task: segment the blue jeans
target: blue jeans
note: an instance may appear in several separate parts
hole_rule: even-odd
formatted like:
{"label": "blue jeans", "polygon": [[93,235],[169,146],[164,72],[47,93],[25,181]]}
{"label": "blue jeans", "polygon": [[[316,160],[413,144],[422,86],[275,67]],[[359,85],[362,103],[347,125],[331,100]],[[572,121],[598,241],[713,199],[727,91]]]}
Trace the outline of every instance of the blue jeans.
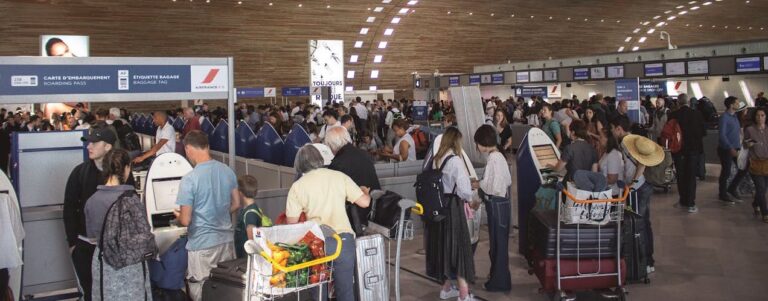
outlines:
{"label": "blue jeans", "polygon": [[722,199],[727,199],[727,193],[729,192],[735,195],[736,190],[738,186],[742,180],[746,175],[746,171],[738,170],[734,178],[729,185],[728,180],[731,175],[733,165],[736,163],[736,159],[731,155],[730,150],[718,148],[718,155],[720,159],[721,165],[721,172],[719,178],[719,197]]}
{"label": "blue jeans", "polygon": [[646,252],[649,266],[654,266],[655,261],[653,257],[654,249],[654,240],[651,222],[651,212],[650,207],[651,197],[653,193],[653,188],[652,184],[645,182],[637,191],[637,213],[643,217],[646,241]]}
{"label": "blue jeans", "polygon": [[[355,301],[355,280],[356,248],[354,235],[350,233],[339,233],[342,241],[342,247],[340,255],[333,263],[333,278],[337,301]],[[325,242],[325,246],[326,254],[332,254],[336,249],[336,241],[329,237]]]}
{"label": "blue jeans", "polygon": [[509,237],[511,222],[511,203],[509,198],[490,196],[490,198],[486,203],[486,209],[488,217],[489,235],[490,248],[489,253],[491,264],[490,278],[485,284],[485,288],[490,291],[509,291],[511,288],[511,276],[509,268],[509,257],[508,253],[509,245]]}
{"label": "blue jeans", "polygon": [[754,201],[755,205],[759,206],[762,216],[768,216],[768,206],[766,203],[766,193],[768,185],[768,176],[760,176],[751,174],[751,176],[755,186],[755,194]]}

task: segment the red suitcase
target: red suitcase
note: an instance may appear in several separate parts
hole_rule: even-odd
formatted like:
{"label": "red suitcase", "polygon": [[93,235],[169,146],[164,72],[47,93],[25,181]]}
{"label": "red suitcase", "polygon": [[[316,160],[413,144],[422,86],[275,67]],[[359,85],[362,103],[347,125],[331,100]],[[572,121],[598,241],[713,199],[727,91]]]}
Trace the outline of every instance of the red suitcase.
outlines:
{"label": "red suitcase", "polygon": [[[616,258],[605,258],[600,260],[596,259],[561,259],[561,276],[576,276],[579,272],[582,274],[595,273],[599,271],[600,274],[616,273]],[[542,287],[541,290],[548,293],[553,293],[557,291],[557,260],[553,258],[547,259],[538,252],[533,252],[534,263],[532,268],[533,272],[539,280]],[[561,282],[561,287],[563,291],[577,291],[614,288],[618,287],[616,274],[609,276],[597,276],[588,278],[570,279],[563,279]],[[621,261],[621,273],[622,285],[626,280],[626,266],[623,258]]]}

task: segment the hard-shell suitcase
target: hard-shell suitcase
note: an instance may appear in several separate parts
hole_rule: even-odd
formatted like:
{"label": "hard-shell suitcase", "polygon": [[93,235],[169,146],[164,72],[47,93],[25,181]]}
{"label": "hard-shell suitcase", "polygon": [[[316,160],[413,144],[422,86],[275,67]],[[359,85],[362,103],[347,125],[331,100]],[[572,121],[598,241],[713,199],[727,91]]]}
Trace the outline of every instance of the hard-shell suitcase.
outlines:
{"label": "hard-shell suitcase", "polygon": [[242,300],[245,288],[245,274],[247,270],[247,258],[241,258],[218,263],[216,267],[211,270],[211,274],[208,280],[204,283],[203,287],[202,300],[207,301],[236,300]]}
{"label": "hard-shell suitcase", "polygon": [[[615,222],[599,227],[592,225],[569,225],[561,224],[561,236],[560,240],[561,244],[561,258],[600,258],[615,257],[617,248],[617,231]],[[529,239],[530,243],[529,248],[537,250],[547,258],[555,258],[557,250],[557,225],[558,221],[557,210],[533,210],[531,214],[529,230]]]}
{"label": "hard-shell suitcase", "polygon": [[627,263],[627,281],[631,283],[641,282],[646,283],[650,282],[647,272],[648,258],[647,249],[647,243],[645,235],[645,225],[643,217],[633,212],[627,211],[624,215],[624,220],[622,228],[623,235],[622,242],[622,252]]}
{"label": "hard-shell suitcase", "polygon": [[359,301],[376,301],[389,299],[389,280],[387,271],[387,267],[384,236],[378,234],[360,237],[356,239],[356,255],[357,259],[356,270],[356,280],[359,292]]}
{"label": "hard-shell suitcase", "polygon": [[[561,264],[560,268],[561,276],[573,276],[594,273],[616,273],[617,269],[616,258],[605,258],[600,260],[594,259],[561,259]],[[538,251],[534,251],[532,256],[535,260],[532,269],[539,280],[542,291],[549,293],[553,293],[557,291],[557,259],[544,257]],[[616,275],[606,275],[587,278],[583,278],[561,279],[561,289],[565,291],[577,291],[614,288],[620,286],[617,282],[618,279]],[[626,279],[625,275],[626,265],[623,259],[621,260],[622,278],[622,284]]]}

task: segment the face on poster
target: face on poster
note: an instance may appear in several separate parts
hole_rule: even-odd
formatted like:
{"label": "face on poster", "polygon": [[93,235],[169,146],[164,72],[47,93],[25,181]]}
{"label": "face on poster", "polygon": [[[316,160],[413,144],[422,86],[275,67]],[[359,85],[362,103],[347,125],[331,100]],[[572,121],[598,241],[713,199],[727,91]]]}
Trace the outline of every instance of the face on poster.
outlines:
{"label": "face on poster", "polygon": [[41,35],[41,56],[46,57],[50,56],[71,57],[89,57],[89,36],[58,35]]}
{"label": "face on poster", "polygon": [[[309,47],[311,82],[311,87],[331,87],[330,101],[336,102],[344,100],[344,80],[343,41],[339,40],[310,40]],[[315,96],[315,101],[320,102],[320,96]]]}

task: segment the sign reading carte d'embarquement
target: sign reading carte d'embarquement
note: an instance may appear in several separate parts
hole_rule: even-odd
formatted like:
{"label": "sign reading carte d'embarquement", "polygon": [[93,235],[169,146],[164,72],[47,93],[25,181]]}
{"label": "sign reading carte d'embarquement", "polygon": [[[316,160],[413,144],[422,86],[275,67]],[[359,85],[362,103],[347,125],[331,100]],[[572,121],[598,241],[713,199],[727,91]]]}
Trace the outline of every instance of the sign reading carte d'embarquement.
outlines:
{"label": "sign reading carte d'embarquement", "polygon": [[180,93],[203,92],[228,92],[228,66],[154,65],[4,65],[0,65],[0,95],[36,95],[69,94],[147,93]]}

